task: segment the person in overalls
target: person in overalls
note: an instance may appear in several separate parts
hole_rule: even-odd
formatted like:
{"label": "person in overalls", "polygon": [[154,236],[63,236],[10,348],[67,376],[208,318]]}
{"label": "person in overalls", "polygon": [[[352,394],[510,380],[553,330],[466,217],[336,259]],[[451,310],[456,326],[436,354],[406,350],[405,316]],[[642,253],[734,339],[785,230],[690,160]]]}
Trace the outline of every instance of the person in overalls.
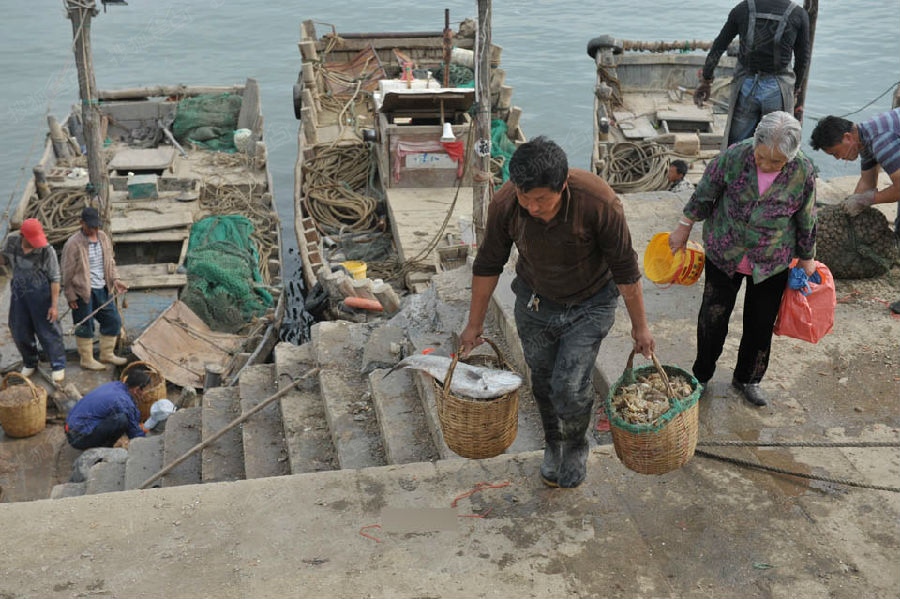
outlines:
{"label": "person in overalls", "polygon": [[66,363],[64,342],[58,320],[58,300],[60,292],[60,271],[58,259],[54,248],[49,245],[41,224],[37,219],[31,218],[24,221],[19,232],[10,232],[2,246],[2,263],[11,265],[12,270],[10,308],[8,318],[9,329],[23,361],[22,376],[30,377],[38,366],[39,356],[37,342],[38,340],[49,358],[54,382],[59,383],[64,380]]}
{"label": "person in overalls", "polygon": [[[796,82],[802,82],[808,69],[811,50],[808,14],[802,7],[788,0],[744,0],[732,9],[725,24],[711,46],[703,67],[698,74],[700,82],[694,94],[694,102],[699,107],[709,98],[715,70],[720,58],[736,35],[740,35],[740,43],[729,106],[729,116],[722,149],[752,136],[762,116],[772,111],[786,111],[800,120],[803,106],[797,105]],[[794,61],[793,71],[790,67],[792,54]]]}

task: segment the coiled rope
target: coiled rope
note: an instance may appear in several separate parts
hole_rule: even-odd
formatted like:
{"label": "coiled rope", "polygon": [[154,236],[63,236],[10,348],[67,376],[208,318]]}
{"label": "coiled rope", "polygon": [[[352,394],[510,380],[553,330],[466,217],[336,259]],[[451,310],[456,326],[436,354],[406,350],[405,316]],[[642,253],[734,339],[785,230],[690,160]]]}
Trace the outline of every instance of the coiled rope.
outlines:
{"label": "coiled rope", "polygon": [[310,213],[324,233],[335,234],[347,229],[353,232],[373,232],[379,224],[376,212],[377,200],[356,190],[368,188],[370,171],[371,149],[366,143],[350,145],[339,145],[317,148],[315,157],[304,162],[304,191]]}
{"label": "coiled rope", "polygon": [[640,142],[617,142],[610,147],[608,155],[605,177],[610,186],[620,193],[628,193],[642,191],[650,191],[664,189],[667,183],[668,158],[669,152],[664,146],[650,141]]}

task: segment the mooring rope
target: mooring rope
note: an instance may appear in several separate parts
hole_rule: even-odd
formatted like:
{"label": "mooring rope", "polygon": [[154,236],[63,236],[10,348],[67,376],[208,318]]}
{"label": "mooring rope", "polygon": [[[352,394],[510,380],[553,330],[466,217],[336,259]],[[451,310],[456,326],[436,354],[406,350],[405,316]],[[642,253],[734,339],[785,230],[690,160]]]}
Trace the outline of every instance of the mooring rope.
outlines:
{"label": "mooring rope", "polygon": [[724,441],[699,441],[696,446],[736,446],[759,447],[867,447],[900,447],[900,441],[858,441],[854,442],[842,441],[824,441],[820,442],[816,441],[788,442],[776,441],[770,442],[748,441],[722,440]]}
{"label": "mooring rope", "polygon": [[868,484],[841,478],[837,478],[803,473],[765,465],[753,462],[707,452],[703,450],[695,450],[695,455],[711,459],[722,461],[749,468],[775,473],[797,477],[827,482],[860,488],[864,488],[894,492],[900,492],[900,487],[894,487]]}

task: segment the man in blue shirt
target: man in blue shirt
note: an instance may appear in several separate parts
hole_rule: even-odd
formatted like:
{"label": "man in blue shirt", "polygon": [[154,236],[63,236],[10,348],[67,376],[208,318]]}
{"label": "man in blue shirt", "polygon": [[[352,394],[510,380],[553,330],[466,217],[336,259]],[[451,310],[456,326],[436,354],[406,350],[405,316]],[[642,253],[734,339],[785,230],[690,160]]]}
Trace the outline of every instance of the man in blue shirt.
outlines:
{"label": "man in blue shirt", "polygon": [[[856,124],[841,117],[827,116],[820,120],[812,132],[810,143],[813,150],[821,150],[839,160],[853,161],[859,156],[861,163],[861,175],[853,194],[844,199],[843,208],[852,216],[859,214],[865,207],[882,203],[896,203],[900,198],[900,108],[895,108],[889,112],[881,113],[870,119]],[[881,190],[877,189],[879,166],[891,178],[891,185]],[[900,205],[895,223],[895,234],[900,235]],[[900,299],[891,305],[891,310],[900,315]]]}
{"label": "man in blue shirt", "polygon": [[145,436],[137,403],[142,397],[151,382],[151,377],[145,369],[133,368],[129,372],[124,383],[120,381],[109,382],[94,389],[77,402],[68,415],[65,427],[67,440],[72,447],[83,450],[93,447],[112,447],[123,434],[130,438]]}

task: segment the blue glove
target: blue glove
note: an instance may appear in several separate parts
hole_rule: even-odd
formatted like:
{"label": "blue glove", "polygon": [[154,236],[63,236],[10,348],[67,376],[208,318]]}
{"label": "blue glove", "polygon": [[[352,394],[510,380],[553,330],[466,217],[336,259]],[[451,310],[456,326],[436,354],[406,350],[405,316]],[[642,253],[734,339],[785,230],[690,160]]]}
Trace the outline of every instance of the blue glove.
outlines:
{"label": "blue glove", "polygon": [[816,284],[821,284],[821,277],[817,270],[811,277],[807,276],[803,268],[798,266],[792,268],[789,274],[788,285],[791,289],[799,290],[804,296],[808,295],[811,291],[809,286],[809,282],[812,282]]}

